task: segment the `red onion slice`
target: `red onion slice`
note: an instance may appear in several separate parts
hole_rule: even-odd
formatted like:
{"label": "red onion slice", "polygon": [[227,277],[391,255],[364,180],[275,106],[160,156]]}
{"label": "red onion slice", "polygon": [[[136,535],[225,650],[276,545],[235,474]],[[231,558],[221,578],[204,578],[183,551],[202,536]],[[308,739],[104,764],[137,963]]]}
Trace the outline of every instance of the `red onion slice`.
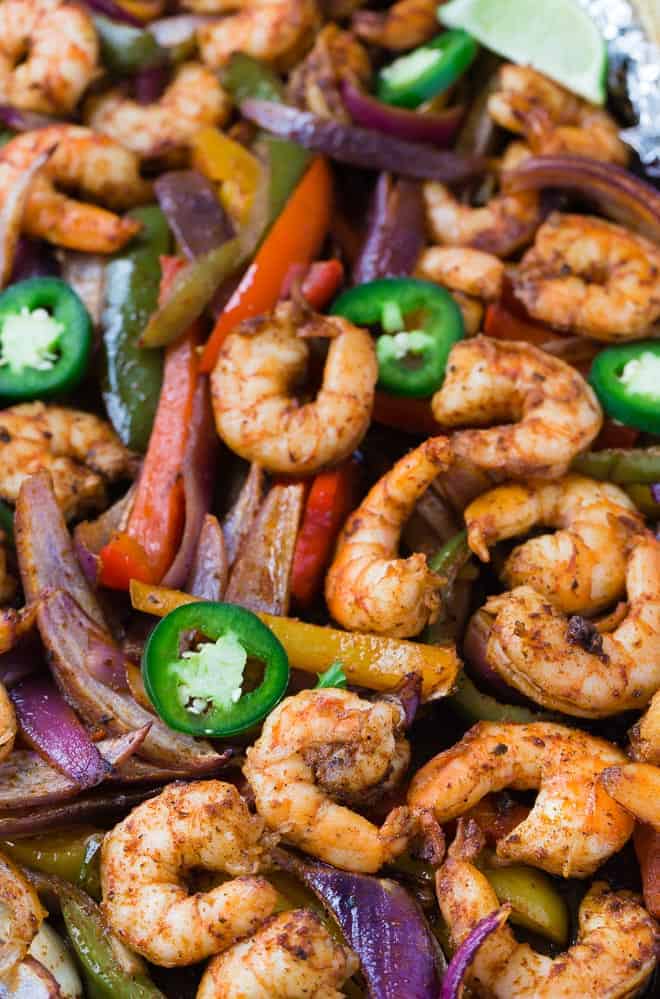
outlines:
{"label": "red onion slice", "polygon": [[367,129],[414,142],[420,142],[441,147],[448,147],[457,132],[463,118],[465,109],[461,106],[451,107],[439,113],[424,113],[397,108],[383,103],[372,96],[365,93],[352,83],[344,81],[341,88],[342,99],[351,117],[356,124]]}
{"label": "red onion slice", "polygon": [[193,259],[219,247],[234,236],[233,227],[217,196],[216,190],[209,180],[196,170],[180,170],[163,173],[155,183],[154,189],[160,205],[178,242],[189,259]]}
{"label": "red onion slice", "polygon": [[226,585],[228,573],[228,563],[223,532],[217,518],[207,513],[199,537],[185,591],[203,600],[216,601],[222,600]]}
{"label": "red onion slice", "polygon": [[21,733],[26,742],[36,750],[54,767],[80,789],[87,789],[101,782],[109,773],[111,766],[102,756],[86,729],[58,691],[47,678],[32,676],[23,680],[10,690],[10,697],[13,703]]}
{"label": "red onion slice", "polygon": [[113,20],[139,28],[144,28],[142,21],[127,10],[114,0],[86,0],[86,5],[92,10]]}
{"label": "red onion slice", "polygon": [[464,940],[454,955],[446,971],[438,999],[461,999],[463,988],[464,978],[479,949],[487,938],[504,924],[510,913],[511,906],[507,904],[502,906],[481,920]]}
{"label": "red onion slice", "polygon": [[420,187],[417,182],[402,178],[394,181],[388,173],[381,173],[375,187],[367,225],[367,233],[353,270],[353,281],[356,285],[391,276],[407,276],[413,271],[425,242],[425,211]]}
{"label": "red onion slice", "polygon": [[48,160],[54,150],[55,144],[52,149],[45,151],[20,173],[14,182],[9,185],[9,189],[5,194],[0,212],[0,288],[5,286],[13,270],[16,251],[21,230],[24,209],[34,177]]}

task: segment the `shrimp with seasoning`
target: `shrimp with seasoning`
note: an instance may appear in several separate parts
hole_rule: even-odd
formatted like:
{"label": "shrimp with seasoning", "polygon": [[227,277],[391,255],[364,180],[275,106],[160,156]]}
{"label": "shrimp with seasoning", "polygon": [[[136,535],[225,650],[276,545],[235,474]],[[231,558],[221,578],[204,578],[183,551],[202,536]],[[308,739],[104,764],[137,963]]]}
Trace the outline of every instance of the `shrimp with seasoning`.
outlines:
{"label": "shrimp with seasoning", "polygon": [[74,110],[81,96],[98,72],[99,48],[97,34],[90,14],[76,4],[57,0],[5,0],[0,6],[0,101],[24,110],[50,114],[68,114]]}
{"label": "shrimp with seasoning", "polygon": [[531,67],[507,64],[500,69],[497,88],[488,101],[488,110],[495,123],[523,137],[536,155],[578,155],[626,166],[629,156],[628,149],[620,138],[618,125],[608,112],[575,95]]}
{"label": "shrimp with seasoning", "polygon": [[488,793],[509,788],[520,790],[539,789],[535,803],[528,817],[497,842],[497,855],[501,860],[526,863],[565,878],[589,876],[609,857],[621,849],[632,833],[633,823],[628,814],[607,795],[597,777],[606,767],[623,763],[626,759],[622,751],[606,741],[558,724],[542,722],[526,724],[481,722],[472,727],[457,744],[432,759],[415,774],[409,788],[408,802],[414,813],[430,811],[441,824],[464,815]]}
{"label": "shrimp with seasoning", "polygon": [[651,332],[653,326],[660,318],[660,248],[643,237],[613,223],[589,216],[553,213],[538,231],[534,245],[525,255],[513,278],[515,293],[532,316],[557,328],[605,342],[618,342],[637,339]]}
{"label": "shrimp with seasoning", "polygon": [[352,30],[360,37],[372,45],[378,45],[391,51],[406,51],[421,45],[438,33],[437,3],[432,0],[399,0],[384,11],[359,11],[353,15]]}
{"label": "shrimp with seasoning", "polygon": [[[485,999],[555,999],[572,996],[582,999],[622,999],[637,994],[653,973],[656,963],[657,930],[653,920],[630,892],[612,892],[604,883],[594,883],[584,898],[579,909],[577,941],[569,950],[553,959],[538,953],[525,943],[519,943],[508,926],[502,925],[486,938],[475,955],[466,976],[471,995]],[[485,876],[474,864],[483,844],[476,822],[460,823],[456,839],[450,848],[448,858],[436,876],[436,892],[441,913],[449,928],[454,946],[458,947],[481,920],[499,908],[498,898]]]}
{"label": "shrimp with seasoning", "polygon": [[33,180],[26,203],[22,227],[25,234],[46,240],[59,246],[91,253],[112,253],[124,246],[139,230],[139,223],[129,218],[123,218],[101,207],[75,200],[55,188],[56,183],[67,189],[73,188],[106,204],[110,208],[120,210],[149,201],[152,186],[140,177],[138,157],[109,138],[94,133],[91,129],[64,124],[52,126],[18,135],[0,149],[0,208],[16,180],[43,152],[54,149],[48,161]]}
{"label": "shrimp with seasoning", "polygon": [[653,697],[646,712],[633,728],[630,733],[632,756],[637,760],[654,764],[660,766],[660,688]]}
{"label": "shrimp with seasoning", "polygon": [[358,970],[359,963],[354,953],[331,937],[318,915],[308,910],[298,909],[270,917],[252,937],[235,945],[209,962],[197,992],[197,999],[306,999],[342,999],[341,985]]}
{"label": "shrimp with seasoning", "polygon": [[398,784],[409,763],[409,745],[403,735],[404,719],[400,706],[384,699],[371,703],[351,692],[335,688],[307,690],[286,698],[267,718],[259,738],[247,751],[243,771],[255,795],[256,808],[270,829],[279,833],[285,841],[335,866],[356,872],[373,873],[406,849],[410,831],[408,809],[399,807],[392,810],[380,828],[350,808],[351,804],[362,806]]}
{"label": "shrimp with seasoning", "polygon": [[561,611],[567,614],[592,614],[603,610],[623,595],[629,550],[635,539],[644,532],[644,521],[625,492],[611,483],[601,482],[577,475],[569,475],[555,482],[503,485],[477,498],[464,511],[470,549],[485,563],[490,559],[489,548],[503,540],[524,534],[538,526],[559,528],[556,533],[539,536],[518,545],[507,558],[499,574],[509,590],[525,584],[546,597]]}
{"label": "shrimp with seasoning", "polygon": [[[360,443],[369,426],[377,376],[377,363],[373,339],[368,332],[339,317],[319,317],[305,313],[293,302],[279,304],[272,315],[242,324],[226,338],[211,378],[212,399],[217,432],[234,452],[274,473],[289,475],[307,475],[347,457]],[[330,343],[321,387],[314,401],[300,405],[290,391],[304,376],[309,351],[304,338],[309,336],[329,337]]]}
{"label": "shrimp with seasoning", "polygon": [[92,414],[59,406],[36,402],[22,404],[0,411],[0,497],[14,505],[24,481],[42,469],[51,473],[56,498],[66,518],[70,518],[88,509],[102,506],[106,501],[106,483],[131,476],[135,468],[135,457],[121,443],[109,424]]}
{"label": "shrimp with seasoning", "polygon": [[340,536],[334,559],[326,578],[325,596],[328,608],[333,618],[347,629],[397,637],[413,637],[438,616],[441,603],[440,590],[445,580],[429,569],[426,556],[419,551],[405,559],[397,558],[400,534],[417,501],[426,491],[438,474],[449,469],[454,458],[448,438],[436,437],[430,439],[402,458],[375,484],[361,504],[348,519]]}
{"label": "shrimp with seasoning", "polygon": [[129,98],[118,88],[92,98],[86,103],[85,112],[87,124],[97,132],[108,136],[142,158],[156,158],[180,152],[189,145],[197,132],[205,127],[226,124],[231,102],[213,72],[200,63],[188,62],[178,68],[173,79],[158,101],[145,105]]}
{"label": "shrimp with seasoning", "polygon": [[18,869],[4,854],[0,854],[0,915],[2,919],[2,937],[0,941],[0,981],[4,984],[27,955],[29,948],[47,913],[41,904],[35,890]]}
{"label": "shrimp with seasoning", "polygon": [[[138,806],[104,838],[101,858],[102,908],[110,929],[129,947],[155,963],[168,967],[194,963],[228,948],[240,938],[252,934],[275,909],[278,893],[263,877],[255,876],[266,862],[269,839],[264,836],[264,820],[252,814],[234,786],[220,781],[212,780],[183,785],[169,785],[160,795]],[[185,884],[185,876],[194,869],[232,875],[231,879],[205,892],[190,894]]]}
{"label": "shrimp with seasoning", "polygon": [[212,70],[224,65],[233,53],[240,52],[270,64],[284,72],[295,65],[311,47],[321,22],[316,0],[219,0],[206,4],[206,11],[228,15],[197,27],[197,40],[202,59]]}
{"label": "shrimp with seasoning", "polygon": [[646,763],[628,763],[624,765],[607,768],[601,775],[601,781],[609,795],[641,822],[651,825],[660,831],[660,768]]}
{"label": "shrimp with seasoning", "polygon": [[460,202],[445,185],[434,181],[429,181],[423,184],[423,193],[426,209],[427,224],[431,236],[437,243],[450,246],[467,247],[505,258],[531,242],[542,220],[539,197],[535,191],[494,195],[485,205],[474,207]]}
{"label": "shrimp with seasoning", "polygon": [[308,109],[321,117],[343,121],[350,124],[351,119],[344,105],[341,93],[341,82],[345,79],[368,86],[372,72],[369,57],[365,48],[350,32],[341,30],[336,24],[325,24],[315,39],[314,46],[302,62],[291,72],[288,83],[287,92],[290,102],[300,107]]}
{"label": "shrimp with seasoning", "polygon": [[466,335],[473,336],[480,330],[484,312],[483,303],[500,298],[504,276],[504,265],[495,255],[466,247],[433,246],[425,249],[418,259],[415,274],[419,277],[439,284],[450,290],[462,313]]}
{"label": "shrimp with seasoning", "polygon": [[510,685],[543,706],[579,717],[598,718],[644,707],[660,685],[660,543],[650,533],[640,536],[633,543],[626,570],[627,612],[613,632],[601,634],[593,624],[580,617],[568,618],[548,602],[547,598],[528,586],[520,586],[505,594],[490,597],[484,606],[485,613],[493,616],[486,647],[486,658],[490,666]]}
{"label": "shrimp with seasoning", "polygon": [[445,382],[433,397],[431,405],[435,419],[445,427],[477,425],[487,425],[485,429],[458,430],[451,436],[452,447],[457,457],[503,478],[558,477],[565,473],[574,457],[588,446],[601,429],[602,413],[593,391],[578,372],[568,364],[527,343],[502,341],[480,336],[456,344],[449,354]]}

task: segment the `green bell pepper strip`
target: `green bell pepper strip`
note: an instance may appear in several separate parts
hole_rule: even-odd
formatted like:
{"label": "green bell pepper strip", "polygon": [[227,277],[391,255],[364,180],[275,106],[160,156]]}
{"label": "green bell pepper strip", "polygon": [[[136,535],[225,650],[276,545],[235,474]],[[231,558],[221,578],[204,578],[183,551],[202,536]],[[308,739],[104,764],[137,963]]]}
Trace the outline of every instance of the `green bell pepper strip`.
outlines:
{"label": "green bell pepper strip", "polygon": [[423,398],[431,396],[443,381],[448,356],[452,346],[465,334],[460,310],[448,290],[430,282],[412,278],[389,278],[379,279],[350,289],[335,299],[330,311],[362,326],[379,325],[385,332],[377,339],[376,348],[379,365],[379,385],[393,394]]}
{"label": "green bell pepper strip", "polygon": [[108,938],[108,932],[99,908],[90,898],[86,898],[81,892],[73,892],[61,899],[61,908],[68,935],[81,967],[86,987],[86,995],[94,999],[166,999],[145,974],[131,975],[122,968],[115,956]]}
{"label": "green bell pepper strip", "polygon": [[145,452],[148,443],[158,402],[162,380],[163,360],[160,352],[143,350],[138,344],[139,338],[150,317],[157,307],[161,277],[160,256],[170,253],[171,238],[165,217],[157,205],[147,205],[127,213],[142,224],[142,229],[125,250],[116,255],[106,268],[105,304],[101,320],[105,357],[105,370],[103,382],[103,397],[109,418],[123,442],[134,450]]}
{"label": "green bell pepper strip", "polygon": [[464,578],[474,567],[469,565],[472,554],[467,542],[467,530],[462,530],[449,539],[428,562],[430,569],[445,579],[441,593],[442,599],[442,609],[437,619],[425,629],[424,641],[429,644],[446,644],[456,639],[456,623],[450,612],[456,584],[459,578]]}
{"label": "green bell pepper strip", "polygon": [[33,277],[13,285],[0,294],[0,398],[4,400],[27,400],[48,398],[69,391],[78,385],[87,371],[92,345],[92,323],[88,312],[77,294],[62,279],[51,277]]}
{"label": "green bell pepper strip", "polygon": [[626,485],[625,490],[642,514],[648,518],[656,520],[660,519],[660,503],[655,500],[649,484],[637,484]]}
{"label": "green bell pepper strip", "polygon": [[0,841],[0,849],[18,863],[44,873],[55,875],[82,888],[95,898],[100,898],[100,849],[104,833],[92,827],[80,826],[80,827],[46,833],[19,839],[9,839]]}
{"label": "green bell pepper strip", "polygon": [[446,700],[459,714],[470,722],[489,721],[504,723],[531,723],[549,719],[549,716],[541,712],[535,712],[523,706],[503,704],[492,697],[479,691],[464,671],[458,675],[456,691]]}
{"label": "green bell pepper strip", "polygon": [[589,376],[589,380],[607,414],[627,426],[655,434],[660,434],[660,341],[650,340],[610,347],[600,352],[594,360]]}
{"label": "green bell pepper strip", "polygon": [[510,919],[513,923],[547,938],[563,948],[567,945],[569,937],[569,916],[567,904],[557,890],[551,878],[539,870],[524,865],[516,864],[504,867],[489,867],[487,854],[478,865],[495,892],[500,903],[509,903],[512,907]]}
{"label": "green bell pepper strip", "polygon": [[376,84],[377,97],[382,101],[392,105],[413,109],[453,85],[468,69],[476,57],[479,48],[475,39],[461,28],[444,32],[422,46],[396,59],[378,73]]}
{"label": "green bell pepper strip", "polygon": [[102,62],[114,75],[125,76],[132,76],[138,71],[164,64],[168,59],[167,51],[157,41],[154,35],[147,30],[114,21],[101,15],[96,15],[93,19],[99,38]]}
{"label": "green bell pepper strip", "polygon": [[577,456],[573,461],[571,467],[573,471],[603,481],[609,481],[620,485],[637,484],[651,484],[660,481],[660,446],[655,447],[627,449],[607,449],[587,452]]}
{"label": "green bell pepper strip", "polygon": [[[149,638],[143,654],[142,671],[146,690],[158,714],[173,729],[197,736],[227,737],[249,729],[264,718],[285,694],[289,679],[288,657],[282,645],[270,629],[251,612],[236,605],[212,602],[183,605],[171,612],[159,622]],[[242,693],[243,673],[248,657],[258,660],[264,665],[263,679],[255,689]],[[192,633],[203,637],[197,651],[181,652],[181,640]]]}
{"label": "green bell pepper strip", "polygon": [[221,70],[219,75],[222,86],[228,91],[237,106],[245,100],[251,98],[280,102],[284,101],[284,86],[281,80],[274,71],[264,64],[248,55],[240,52],[234,52]]}

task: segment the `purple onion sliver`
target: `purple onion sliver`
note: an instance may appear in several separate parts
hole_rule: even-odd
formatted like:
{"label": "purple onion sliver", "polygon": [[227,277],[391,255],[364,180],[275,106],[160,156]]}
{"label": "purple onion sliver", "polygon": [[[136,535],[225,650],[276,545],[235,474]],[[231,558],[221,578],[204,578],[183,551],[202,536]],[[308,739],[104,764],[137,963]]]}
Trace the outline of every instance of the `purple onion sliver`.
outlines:
{"label": "purple onion sliver", "polygon": [[10,649],[0,655],[0,681],[8,690],[37,670],[45,668],[45,660],[43,648],[37,634],[33,633],[22,638]]}
{"label": "purple onion sliver", "polygon": [[25,132],[32,131],[62,123],[62,119],[58,119],[50,116],[30,111],[25,111],[8,104],[0,104],[0,122],[8,128],[18,132]]}
{"label": "purple onion sliver", "polygon": [[107,640],[102,633],[95,633],[90,631],[86,662],[87,669],[91,675],[116,691],[124,691],[128,689],[126,674],[126,657],[120,648]]}
{"label": "purple onion sliver", "polygon": [[660,482],[658,483],[651,484],[650,488],[652,497],[654,502],[660,504]]}
{"label": "purple onion sliver", "polygon": [[428,114],[396,108],[381,102],[372,96],[364,93],[350,82],[344,80],[341,90],[343,102],[355,124],[388,135],[415,142],[421,142],[442,147],[448,146],[456,133],[464,114],[464,108],[460,106],[451,107],[440,113]]}
{"label": "purple onion sliver", "polygon": [[189,259],[193,259],[219,247],[234,235],[233,227],[217,196],[215,188],[207,178],[196,170],[182,170],[163,173],[155,183],[154,188],[161,208],[178,242]]}
{"label": "purple onion sliver", "polygon": [[26,741],[35,749],[55,768],[78,785],[82,789],[93,787],[106,777],[111,765],[104,759],[81,722],[49,679],[42,677],[28,677],[11,689],[10,693],[21,732]]}
{"label": "purple onion sliver", "polygon": [[228,574],[228,561],[223,531],[216,517],[207,513],[200,533],[191,568],[185,588],[186,592],[203,600],[218,601],[222,599],[226,586]]}
{"label": "purple onion sliver", "polygon": [[510,905],[503,905],[480,921],[465,939],[455,953],[445,973],[440,993],[438,999],[460,999],[464,979],[469,967],[483,943],[490,935],[501,927],[508,917],[510,910]]}
{"label": "purple onion sliver", "polygon": [[134,94],[136,102],[142,105],[148,105],[157,102],[164,92],[169,82],[170,73],[168,65],[158,65],[141,70],[134,78]]}
{"label": "purple onion sliver", "polygon": [[15,253],[10,283],[16,283],[34,277],[60,276],[60,268],[56,257],[51,246],[44,242],[21,236],[18,241]]}
{"label": "purple onion sliver", "polygon": [[357,285],[385,277],[407,276],[413,271],[425,241],[425,217],[423,201],[419,183],[402,178],[394,182],[388,173],[381,173],[376,184],[370,209],[366,236],[353,270],[353,283]]}
{"label": "purple onion sliver", "polygon": [[133,15],[114,0],[86,0],[86,6],[98,13],[111,19],[117,21],[139,28],[144,28],[143,22],[140,19]]}

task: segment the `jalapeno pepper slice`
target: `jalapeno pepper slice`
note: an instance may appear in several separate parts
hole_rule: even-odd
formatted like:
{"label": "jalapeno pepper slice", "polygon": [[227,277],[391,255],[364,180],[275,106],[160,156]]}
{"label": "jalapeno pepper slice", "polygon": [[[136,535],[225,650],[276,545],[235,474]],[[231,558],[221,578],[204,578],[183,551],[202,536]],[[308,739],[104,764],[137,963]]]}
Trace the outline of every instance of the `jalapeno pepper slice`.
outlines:
{"label": "jalapeno pepper slice", "polygon": [[0,397],[9,400],[25,400],[48,397],[73,389],[84,377],[89,361],[92,343],[92,326],[90,316],[77,294],[61,279],[49,277],[35,277],[15,284],[0,294]]}
{"label": "jalapeno pepper slice", "polygon": [[349,290],[337,298],[330,311],[362,326],[379,326],[384,332],[378,338],[376,345],[379,367],[379,386],[393,394],[415,397],[429,397],[443,381],[448,355],[454,343],[465,335],[460,309],[447,290],[430,282],[412,278],[382,278]]}
{"label": "jalapeno pepper slice", "polygon": [[470,66],[477,54],[478,46],[474,38],[461,28],[444,32],[425,44],[397,59],[381,70],[377,78],[377,94],[380,100],[386,103],[407,108],[414,108],[451,86]]}
{"label": "jalapeno pepper slice", "polygon": [[589,376],[589,380],[607,414],[625,425],[654,434],[660,434],[660,341],[650,340],[605,349],[595,358]]}
{"label": "jalapeno pepper slice", "polygon": [[[275,706],[285,693],[289,678],[288,657],[282,645],[270,629],[253,613],[236,605],[214,602],[190,604],[178,607],[161,620],[150,636],[143,654],[142,669],[145,688],[158,714],[173,729],[197,736],[227,737],[248,729],[263,719]],[[263,664],[263,679],[254,689],[243,693],[244,673],[249,658]]]}

